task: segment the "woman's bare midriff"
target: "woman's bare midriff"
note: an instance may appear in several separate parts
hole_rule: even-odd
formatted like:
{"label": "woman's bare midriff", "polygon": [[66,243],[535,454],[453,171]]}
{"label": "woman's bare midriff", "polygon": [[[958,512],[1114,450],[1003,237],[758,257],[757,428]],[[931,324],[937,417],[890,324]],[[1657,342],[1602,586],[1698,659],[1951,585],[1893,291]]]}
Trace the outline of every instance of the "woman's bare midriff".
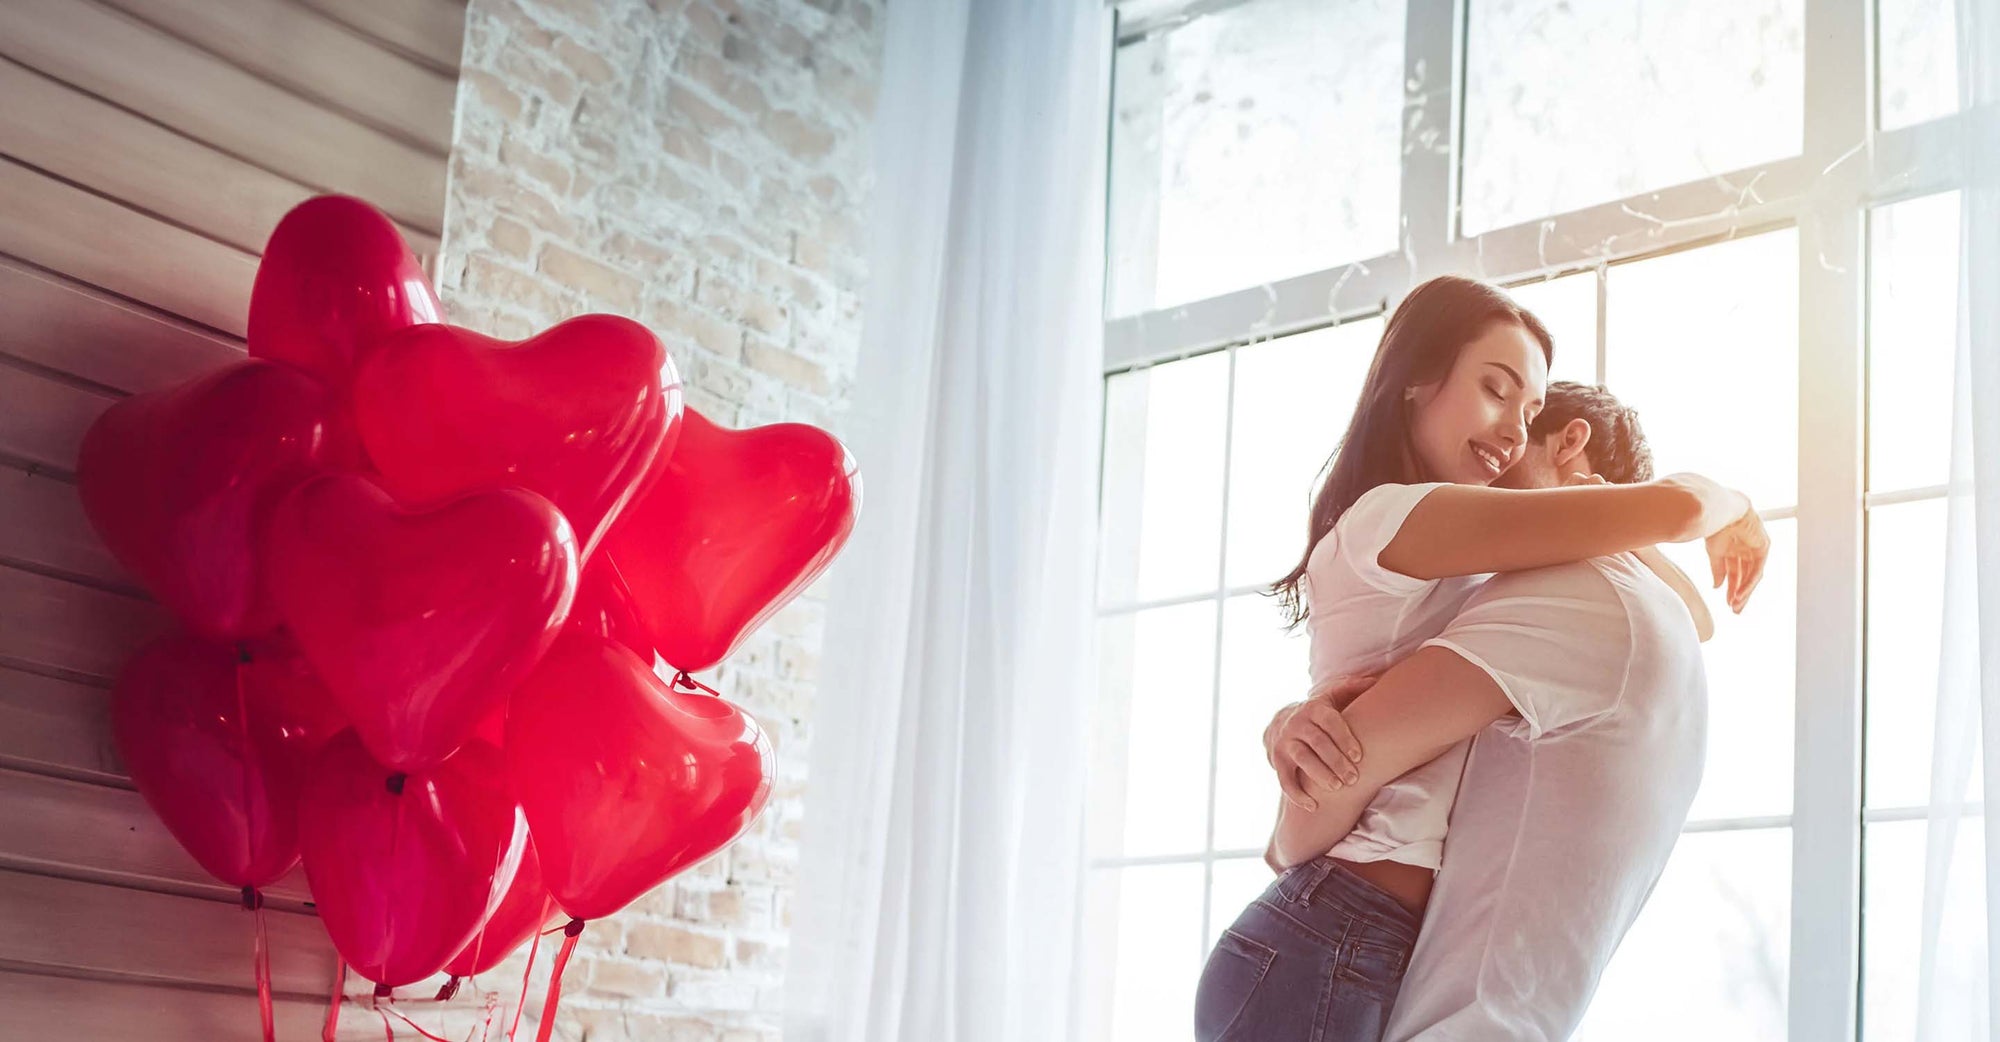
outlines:
{"label": "woman's bare midriff", "polygon": [[1413,913],[1422,916],[1434,881],[1435,870],[1393,861],[1356,862],[1335,858],[1337,862],[1344,868],[1388,894]]}

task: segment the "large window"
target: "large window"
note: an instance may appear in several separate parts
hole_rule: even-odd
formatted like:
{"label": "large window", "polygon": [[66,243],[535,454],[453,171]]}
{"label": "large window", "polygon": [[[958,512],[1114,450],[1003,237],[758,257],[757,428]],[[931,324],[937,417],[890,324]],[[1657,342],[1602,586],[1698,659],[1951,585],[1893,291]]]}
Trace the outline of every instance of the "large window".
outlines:
{"label": "large window", "polygon": [[[1092,1038],[1153,1042],[1190,1037],[1192,989],[1209,944],[1270,878],[1260,859],[1279,795],[1257,738],[1275,708],[1304,694],[1306,649],[1261,590],[1299,560],[1310,496],[1344,428],[1387,312],[1418,281],[1455,271],[1506,283],[1556,334],[1554,377],[1604,382],[1639,410],[1662,471],[1696,469],[1747,490],[1763,511],[1775,544],[1766,580],[1743,617],[1712,601],[1707,769],[1684,835],[1646,910],[1608,969],[1580,1040],[1910,1038],[1930,784],[1947,523],[1947,500],[1959,216],[1953,182],[1956,88],[1951,0],[1295,0],[1151,1],[1124,8],[1114,82],[1099,620],[1103,678],[1092,783],[1090,1015]],[[1691,575],[1707,575],[1698,544],[1668,548]]]}

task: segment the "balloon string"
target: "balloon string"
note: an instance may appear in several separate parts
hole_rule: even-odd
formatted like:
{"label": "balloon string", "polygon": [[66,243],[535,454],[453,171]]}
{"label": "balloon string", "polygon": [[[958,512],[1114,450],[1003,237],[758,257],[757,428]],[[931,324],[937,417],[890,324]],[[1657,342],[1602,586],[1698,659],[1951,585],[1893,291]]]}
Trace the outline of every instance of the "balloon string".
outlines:
{"label": "balloon string", "polygon": [[[430,1032],[422,1027],[409,1017],[397,1010],[391,1005],[378,1005],[377,1010],[396,1017],[424,1038],[436,1042],[452,1042],[452,1040]],[[393,1040],[393,1028],[391,1028],[391,1037]],[[385,1015],[385,1025],[387,1020]]]}
{"label": "balloon string", "polygon": [[685,688],[690,691],[698,690],[719,698],[723,696],[715,689],[697,680],[687,671],[683,670],[677,672],[671,685],[676,688]]}
{"label": "balloon string", "polygon": [[[540,938],[545,931],[536,931],[532,938],[526,965],[523,972],[521,988],[517,1001],[517,1007],[507,1032],[508,1042],[513,1042],[525,1007],[525,999],[529,990],[531,973],[538,950]],[[553,895],[545,897],[539,921],[546,922],[553,903]]]}
{"label": "balloon string", "polygon": [[565,939],[554,962],[536,1042],[549,1042],[555,1024],[561,993],[563,974],[585,924],[581,919],[572,919],[564,929]]}
{"label": "balloon string", "polygon": [[344,988],[347,965],[344,958],[336,955],[336,970],[327,1013],[322,1032],[322,1042],[336,1042],[340,1007],[344,997]]}
{"label": "balloon string", "polygon": [[484,1014],[479,1033],[479,1042],[488,1042],[496,1013],[498,1009],[499,993],[494,991],[484,992]]}
{"label": "balloon string", "polygon": [[254,888],[246,886],[241,890],[244,908],[251,911],[254,919],[254,972],[257,991],[263,1042],[275,1042],[274,1018],[268,936],[262,895]]}

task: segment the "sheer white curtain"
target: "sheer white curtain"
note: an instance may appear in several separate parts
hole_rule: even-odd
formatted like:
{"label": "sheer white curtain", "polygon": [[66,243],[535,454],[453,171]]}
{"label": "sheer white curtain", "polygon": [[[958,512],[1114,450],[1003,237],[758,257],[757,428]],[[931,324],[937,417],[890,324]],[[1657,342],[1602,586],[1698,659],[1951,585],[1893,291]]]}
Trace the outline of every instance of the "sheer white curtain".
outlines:
{"label": "sheer white curtain", "polygon": [[1993,957],[2000,934],[2000,860],[1993,845],[2000,821],[2000,0],[1957,0],[1960,93],[1964,116],[1959,318],[1951,482],[1948,510],[1945,604],[1923,884],[1916,1037],[1920,1042],[1988,1038],[2000,1023],[2000,960]]}
{"label": "sheer white curtain", "polygon": [[859,528],[831,579],[787,989],[786,1038],[801,1042],[1060,1042],[1071,1030],[1078,931],[1086,742],[1095,678],[1092,601],[1101,384],[1102,196],[1112,30],[1110,12],[1095,0],[900,0],[889,5],[877,124],[864,340],[851,413],[843,427],[867,481]]}

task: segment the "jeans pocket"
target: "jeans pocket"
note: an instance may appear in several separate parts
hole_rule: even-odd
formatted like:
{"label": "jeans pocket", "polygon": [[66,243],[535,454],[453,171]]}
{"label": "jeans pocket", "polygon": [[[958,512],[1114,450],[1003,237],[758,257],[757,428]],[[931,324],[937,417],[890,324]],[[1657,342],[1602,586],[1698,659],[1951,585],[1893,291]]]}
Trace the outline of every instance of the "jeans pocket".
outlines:
{"label": "jeans pocket", "polygon": [[1248,1005],[1255,990],[1268,972],[1276,956],[1274,949],[1239,933],[1233,928],[1225,931],[1207,960],[1195,995],[1195,1034],[1198,1042],[1219,1042],[1236,1023]]}
{"label": "jeans pocket", "polygon": [[1393,996],[1399,988],[1407,965],[1409,952],[1407,946],[1367,939],[1349,941],[1337,974],[1340,978],[1365,985],[1384,995]]}

